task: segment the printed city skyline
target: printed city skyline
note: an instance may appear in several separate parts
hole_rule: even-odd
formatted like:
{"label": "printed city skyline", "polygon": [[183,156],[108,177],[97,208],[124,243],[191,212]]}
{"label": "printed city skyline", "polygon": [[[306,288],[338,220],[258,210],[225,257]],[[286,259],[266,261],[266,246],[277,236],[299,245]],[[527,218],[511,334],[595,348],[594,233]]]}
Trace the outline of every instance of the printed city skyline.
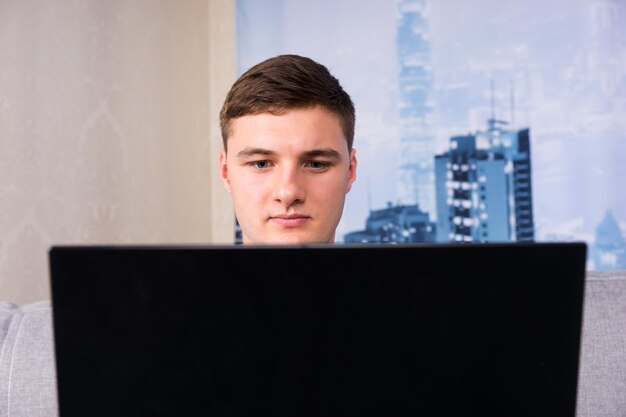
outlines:
{"label": "printed city skyline", "polygon": [[[486,132],[486,123],[495,113],[495,119],[507,121],[509,131],[530,130],[532,170],[532,208],[534,239],[539,241],[562,240],[584,240],[590,244],[589,269],[613,269],[625,266],[626,196],[619,181],[626,176],[626,164],[619,163],[626,155],[626,5],[616,0],[587,0],[511,3],[483,0],[478,4],[450,0],[430,1],[425,0],[317,2],[270,0],[260,5],[252,0],[237,1],[238,26],[238,67],[240,73],[259,60],[280,53],[303,53],[325,64],[339,78],[356,103],[357,115],[355,146],[359,163],[359,175],[349,196],[337,236],[339,242],[348,234],[364,230],[370,214],[377,211],[395,216],[404,209],[404,218],[428,218],[428,222],[437,223],[435,157],[448,151],[451,138]],[[412,229],[423,236],[431,236],[427,226]],[[407,104],[412,101],[422,108],[412,115]],[[417,202],[420,213],[406,208]]]}

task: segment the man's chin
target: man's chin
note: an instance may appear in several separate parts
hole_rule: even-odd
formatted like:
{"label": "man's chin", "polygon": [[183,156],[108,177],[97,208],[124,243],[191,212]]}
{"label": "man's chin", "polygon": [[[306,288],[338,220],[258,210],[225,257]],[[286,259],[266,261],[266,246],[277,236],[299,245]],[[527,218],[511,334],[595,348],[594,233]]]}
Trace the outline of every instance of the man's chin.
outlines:
{"label": "man's chin", "polygon": [[297,244],[295,245],[312,244],[319,244],[332,243],[334,239],[315,235],[308,233],[298,233],[288,232],[273,235],[271,239],[265,243],[271,244],[282,245]]}
{"label": "man's chin", "polygon": [[251,236],[243,233],[243,244],[275,245],[282,245],[325,244],[334,243],[334,233],[318,231],[316,232],[310,228],[280,228],[265,228],[263,232],[257,231]]}

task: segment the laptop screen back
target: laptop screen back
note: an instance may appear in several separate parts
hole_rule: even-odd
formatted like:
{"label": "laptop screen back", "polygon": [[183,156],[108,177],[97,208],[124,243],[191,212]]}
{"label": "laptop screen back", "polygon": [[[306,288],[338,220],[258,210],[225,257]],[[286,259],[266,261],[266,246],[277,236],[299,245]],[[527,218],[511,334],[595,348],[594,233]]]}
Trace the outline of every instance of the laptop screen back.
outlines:
{"label": "laptop screen back", "polygon": [[137,416],[452,416],[462,415],[575,417],[575,410],[586,252],[584,243],[545,244],[403,245],[343,245],[263,247],[241,246],[61,246],[50,249],[50,260],[60,417]]}

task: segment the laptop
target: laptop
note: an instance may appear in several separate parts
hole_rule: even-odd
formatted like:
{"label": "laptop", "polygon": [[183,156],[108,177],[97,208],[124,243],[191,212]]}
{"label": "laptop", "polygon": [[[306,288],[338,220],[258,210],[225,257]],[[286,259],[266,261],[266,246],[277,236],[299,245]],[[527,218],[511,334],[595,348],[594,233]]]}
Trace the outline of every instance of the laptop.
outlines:
{"label": "laptop", "polygon": [[575,417],[578,370],[583,308],[586,250],[585,243],[401,244],[351,244],[287,246],[203,245],[54,246],[49,252],[60,417],[163,416],[272,416],[276,417],[421,416],[498,416]]}

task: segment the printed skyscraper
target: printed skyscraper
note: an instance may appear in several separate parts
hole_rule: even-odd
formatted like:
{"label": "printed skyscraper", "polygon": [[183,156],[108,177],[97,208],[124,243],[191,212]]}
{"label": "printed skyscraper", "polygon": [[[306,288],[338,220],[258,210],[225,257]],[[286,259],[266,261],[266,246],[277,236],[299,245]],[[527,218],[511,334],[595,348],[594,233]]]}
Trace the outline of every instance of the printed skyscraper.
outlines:
{"label": "printed skyscraper", "polygon": [[433,80],[427,0],[399,0],[399,17],[397,31],[397,43],[399,74],[400,161],[398,177],[398,195],[400,203],[404,205],[418,205],[420,209],[433,214],[435,207],[433,157],[435,151],[433,129]]}
{"label": "printed skyscraper", "polygon": [[595,241],[590,254],[594,264],[592,269],[599,270],[611,270],[626,269],[626,241],[623,236],[618,223],[610,210],[607,210],[604,217],[596,228]]}
{"label": "printed skyscraper", "polygon": [[507,130],[502,126],[507,123],[490,118],[487,131],[469,135],[451,137],[449,151],[435,157],[436,192],[437,200],[437,242],[487,242],[530,241],[534,240],[530,147],[529,129]]}
{"label": "printed skyscraper", "polygon": [[366,222],[366,226],[365,230],[351,232],[344,236],[344,243],[400,243],[435,242],[435,228],[434,223],[430,222],[428,214],[419,209],[417,205],[401,206],[395,206],[388,202],[387,208],[376,210],[371,210]]}

